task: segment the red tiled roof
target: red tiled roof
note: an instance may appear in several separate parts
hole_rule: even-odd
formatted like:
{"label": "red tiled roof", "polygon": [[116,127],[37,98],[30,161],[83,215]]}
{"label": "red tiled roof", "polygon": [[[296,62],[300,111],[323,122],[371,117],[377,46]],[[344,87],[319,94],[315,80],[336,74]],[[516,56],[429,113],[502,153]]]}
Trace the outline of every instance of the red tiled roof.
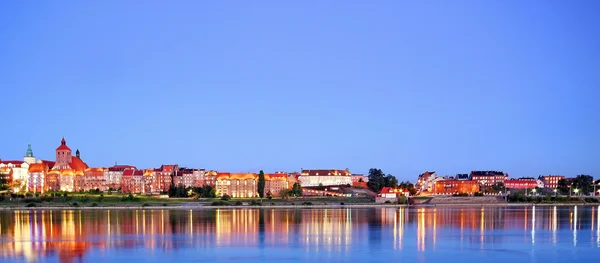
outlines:
{"label": "red tiled roof", "polygon": [[320,170],[302,170],[301,174],[303,175],[314,176],[332,176],[336,175],[341,176],[351,176],[351,174],[349,171],[345,170],[326,169],[322,169]]}
{"label": "red tiled roof", "polygon": [[79,158],[75,156],[72,156],[71,163],[69,163],[69,166],[74,170],[77,172],[81,171],[82,173],[85,169],[89,168],[88,165]]}
{"label": "red tiled roof", "polygon": [[48,169],[48,168],[46,164],[42,162],[43,163],[35,163],[30,165],[28,169],[28,172],[32,172],[30,173],[37,172],[43,172]]}
{"label": "red tiled roof", "polygon": [[381,190],[382,195],[383,194],[388,193],[393,193],[392,188],[390,187],[383,187]]}
{"label": "red tiled roof", "polygon": [[254,173],[239,173],[237,174],[231,174],[230,179],[233,180],[245,180],[256,179],[258,178],[258,174]]}
{"label": "red tiled roof", "polygon": [[287,178],[287,174],[283,173],[275,173],[273,174],[265,174],[265,180],[286,180]]}
{"label": "red tiled roof", "polygon": [[217,178],[217,180],[225,180],[230,178],[231,174],[232,173],[218,172],[216,176]]}
{"label": "red tiled roof", "polygon": [[135,170],[133,169],[127,169],[123,171],[123,176],[132,176],[134,174]]}
{"label": "red tiled roof", "polygon": [[135,170],[133,174],[133,176],[142,176],[144,175],[144,171],[142,170]]}
{"label": "red tiled roof", "polygon": [[64,145],[60,145],[56,150],[58,151],[59,150],[66,150],[71,151],[71,150],[68,146]]}
{"label": "red tiled roof", "polygon": [[41,161],[46,164],[47,164],[49,169],[52,169],[54,167],[55,163],[54,161],[44,160]]}

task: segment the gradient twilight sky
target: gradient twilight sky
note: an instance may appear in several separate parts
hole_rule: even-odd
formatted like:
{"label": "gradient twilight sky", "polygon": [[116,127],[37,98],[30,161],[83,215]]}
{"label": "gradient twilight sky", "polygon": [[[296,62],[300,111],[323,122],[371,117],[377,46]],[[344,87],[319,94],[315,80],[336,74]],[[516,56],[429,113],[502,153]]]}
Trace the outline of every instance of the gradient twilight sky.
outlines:
{"label": "gradient twilight sky", "polygon": [[600,14],[600,0],[559,0],[519,1],[515,0],[391,1],[134,1],[0,1],[0,96],[2,104],[0,159],[22,159],[29,141],[37,157],[52,159],[63,135],[72,149],[81,149],[83,159],[91,166],[110,166],[116,162],[148,168],[171,162],[190,167],[232,171],[298,171],[302,168],[348,168],[355,173],[367,173],[373,166],[404,180],[415,180],[418,174],[431,169],[442,175],[464,173],[478,169],[503,170],[513,177],[559,174],[572,176],[583,173],[600,177]]}

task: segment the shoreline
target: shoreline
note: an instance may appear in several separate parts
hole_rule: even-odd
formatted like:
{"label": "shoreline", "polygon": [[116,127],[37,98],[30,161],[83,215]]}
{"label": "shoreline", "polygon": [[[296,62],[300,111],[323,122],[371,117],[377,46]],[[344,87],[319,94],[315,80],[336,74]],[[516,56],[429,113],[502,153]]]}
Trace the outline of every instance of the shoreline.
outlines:
{"label": "shoreline", "polygon": [[141,210],[200,210],[223,209],[324,209],[331,208],[335,209],[346,208],[401,208],[399,207],[408,208],[459,208],[464,207],[468,208],[477,207],[528,207],[539,206],[546,207],[559,206],[563,207],[574,206],[600,206],[600,203],[540,203],[536,204],[532,203],[511,203],[481,204],[474,203],[472,204],[441,204],[429,205],[425,204],[421,205],[391,204],[351,204],[341,205],[337,204],[333,205],[285,205],[241,206],[218,206],[204,205],[200,204],[196,205],[152,206],[116,206],[92,207],[52,206],[24,207],[0,207],[0,211],[16,211],[39,210],[124,210],[128,209]]}

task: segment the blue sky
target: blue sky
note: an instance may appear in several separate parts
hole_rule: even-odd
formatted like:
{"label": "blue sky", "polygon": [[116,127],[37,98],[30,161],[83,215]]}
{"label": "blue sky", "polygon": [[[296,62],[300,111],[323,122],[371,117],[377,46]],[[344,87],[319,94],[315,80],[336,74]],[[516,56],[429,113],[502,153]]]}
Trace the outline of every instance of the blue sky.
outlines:
{"label": "blue sky", "polygon": [[73,150],[80,149],[84,160],[91,166],[108,166],[117,162],[145,168],[171,162],[190,167],[232,171],[297,171],[303,168],[348,168],[354,173],[365,173],[374,166],[403,180],[413,179],[424,170],[434,170],[443,175],[486,169],[507,171],[512,177],[560,174],[571,176],[583,173],[600,177],[600,32],[600,0],[563,1],[468,0],[460,1],[205,1],[47,1],[34,4],[21,1],[0,2],[0,88],[2,119],[0,159],[21,159],[30,142],[37,157],[52,159],[63,135]]}

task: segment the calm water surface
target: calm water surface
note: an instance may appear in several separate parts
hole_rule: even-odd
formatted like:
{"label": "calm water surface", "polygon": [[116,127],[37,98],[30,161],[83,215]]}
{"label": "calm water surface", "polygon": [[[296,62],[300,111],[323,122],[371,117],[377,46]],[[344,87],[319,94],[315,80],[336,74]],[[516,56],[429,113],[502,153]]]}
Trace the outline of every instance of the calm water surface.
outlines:
{"label": "calm water surface", "polygon": [[600,218],[598,214],[600,207],[499,207],[477,208],[368,208],[346,209],[239,209],[191,210],[90,210],[0,211],[0,262],[162,262],[409,262],[570,262],[577,259],[595,263],[600,257]]}

